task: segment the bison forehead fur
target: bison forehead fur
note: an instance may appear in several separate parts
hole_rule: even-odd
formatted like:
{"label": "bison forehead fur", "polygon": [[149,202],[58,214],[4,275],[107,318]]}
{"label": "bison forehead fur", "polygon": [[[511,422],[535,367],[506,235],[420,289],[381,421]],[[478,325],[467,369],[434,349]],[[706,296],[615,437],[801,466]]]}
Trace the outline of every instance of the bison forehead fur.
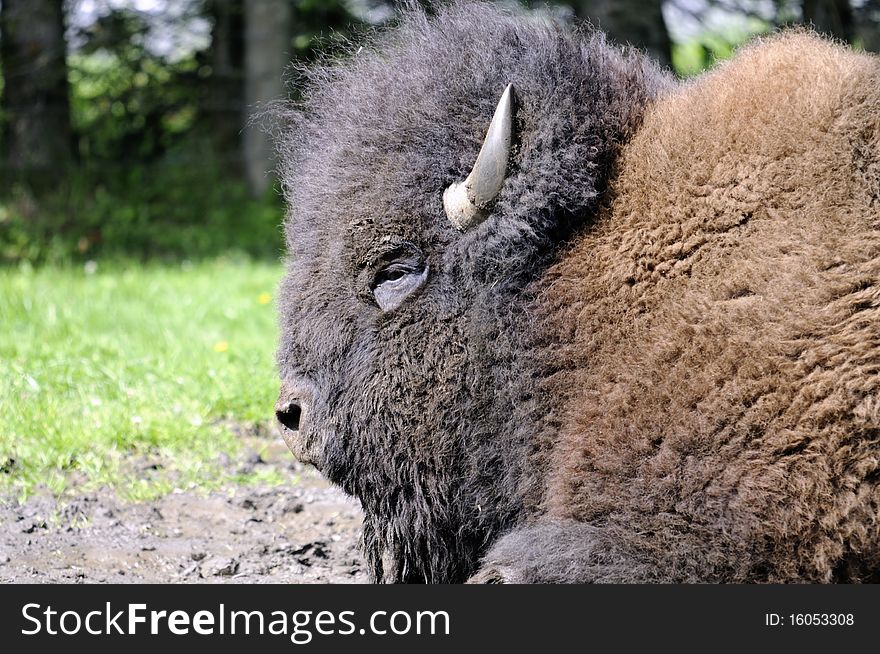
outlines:
{"label": "bison forehead fur", "polygon": [[[396,29],[368,43],[343,63],[310,70],[301,104],[283,110],[279,144],[289,214],[285,226],[290,263],[281,288],[279,366],[284,383],[311,390],[298,445],[335,482],[360,499],[365,510],[364,546],[374,578],[387,581],[462,581],[484,566],[477,578],[532,581],[868,579],[880,566],[880,380],[880,89],[880,64],[805,34],[788,34],[754,46],[722,69],[681,88],[640,55],[608,46],[599,34],[567,30],[531,17],[467,2],[451,4],[431,18],[410,10]],[[515,143],[506,180],[484,223],[462,233],[444,215],[442,191],[468,174],[501,91],[510,83],[516,91]],[[425,283],[410,297],[384,312],[373,291],[379,270],[400,253],[418,261]]]}

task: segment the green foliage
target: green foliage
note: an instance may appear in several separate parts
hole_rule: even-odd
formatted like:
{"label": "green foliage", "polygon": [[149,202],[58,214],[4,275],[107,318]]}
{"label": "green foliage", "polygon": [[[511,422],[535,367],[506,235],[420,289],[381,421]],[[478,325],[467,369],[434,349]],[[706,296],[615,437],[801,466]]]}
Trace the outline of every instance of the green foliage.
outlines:
{"label": "green foliage", "polygon": [[772,29],[772,25],[752,17],[743,28],[724,32],[706,32],[699,37],[685,43],[672,44],[672,58],[673,68],[680,77],[691,77],[711,68],[718,62],[731,58],[734,54],[737,48],[747,42],[756,35],[767,33]]}
{"label": "green foliage", "polygon": [[197,52],[181,60],[172,60],[152,53],[144,44],[148,28],[142,15],[134,11],[115,10],[101,17],[82,34],[84,45],[67,59],[71,102],[71,118],[80,157],[89,162],[102,161],[123,165],[154,160],[180,142],[195,123],[202,83],[208,71],[199,64]]}
{"label": "green foliage", "polygon": [[197,113],[197,86],[185,82],[198,77],[200,68],[194,58],[171,64],[146,56],[129,61],[117,53],[98,52],[90,54],[77,54],[68,58],[71,94],[71,116],[80,157],[87,160],[113,161],[118,163],[148,161],[156,158],[177,144],[194,124]]}
{"label": "green foliage", "polygon": [[0,262],[51,262],[114,257],[198,259],[232,251],[276,259],[280,250],[281,202],[276,192],[255,200],[249,196],[239,171],[239,152],[224,152],[212,142],[209,130],[198,129],[200,106],[209,69],[200,64],[200,52],[173,61],[151,53],[145,46],[146,22],[138,12],[118,10],[105,15],[79,35],[83,44],[68,58],[72,122],[77,138],[79,163],[58,180],[20,179],[0,184]]}
{"label": "green foliage", "polygon": [[36,196],[22,186],[16,186],[0,200],[0,263],[27,261],[35,263],[122,257],[174,259],[200,259],[236,250],[254,257],[277,259],[282,247],[281,231],[282,211],[280,199],[274,190],[261,199],[251,198],[244,184],[218,170],[207,155],[202,164],[168,161],[159,166],[140,166],[103,175],[86,170],[74,170],[53,190]]}
{"label": "green foliage", "polygon": [[230,430],[230,423],[265,423],[271,420],[277,385],[272,353],[276,342],[275,312],[271,299],[281,272],[279,265],[228,259],[185,265],[128,264],[32,267],[28,264],[0,269],[0,312],[4,323],[0,335],[0,495],[26,496],[41,487],[60,495],[73,480],[81,491],[110,484],[124,497],[144,498],[193,484],[208,490],[232,479],[230,471],[218,462],[223,453],[235,453],[241,444]]}

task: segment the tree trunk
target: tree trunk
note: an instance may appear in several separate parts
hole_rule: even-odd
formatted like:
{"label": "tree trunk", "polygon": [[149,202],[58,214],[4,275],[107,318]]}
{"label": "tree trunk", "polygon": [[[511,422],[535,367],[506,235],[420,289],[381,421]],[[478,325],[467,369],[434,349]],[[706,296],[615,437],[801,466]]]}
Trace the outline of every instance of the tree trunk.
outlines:
{"label": "tree trunk", "polygon": [[2,0],[0,11],[0,57],[4,79],[2,114],[5,120],[4,138],[5,164],[14,176],[23,175],[33,179],[51,179],[52,174],[62,173],[72,157],[72,146],[64,29],[63,0]]}
{"label": "tree trunk", "polygon": [[572,4],[577,16],[591,21],[594,26],[602,30],[614,41],[621,44],[630,44],[646,51],[663,65],[667,67],[671,65],[671,44],[662,13],[662,0],[580,0]]}
{"label": "tree trunk", "polygon": [[802,10],[805,23],[811,24],[821,33],[831,35],[837,38],[851,43],[854,35],[854,27],[853,16],[849,0],[803,0]]}
{"label": "tree trunk", "polygon": [[291,6],[289,0],[248,0],[245,4],[245,104],[248,115],[248,125],[243,134],[245,164],[248,183],[252,193],[258,195],[264,193],[270,184],[270,173],[274,168],[275,161],[271,139],[259,125],[259,116],[269,102],[284,97],[283,73],[289,61],[291,46]]}
{"label": "tree trunk", "polygon": [[244,92],[244,57],[245,45],[243,0],[209,0],[206,7],[208,15],[212,21],[211,43],[208,60],[212,70],[202,108],[204,124],[218,155],[224,157],[223,165],[234,175],[243,174],[243,161],[241,141],[241,134],[246,122]]}

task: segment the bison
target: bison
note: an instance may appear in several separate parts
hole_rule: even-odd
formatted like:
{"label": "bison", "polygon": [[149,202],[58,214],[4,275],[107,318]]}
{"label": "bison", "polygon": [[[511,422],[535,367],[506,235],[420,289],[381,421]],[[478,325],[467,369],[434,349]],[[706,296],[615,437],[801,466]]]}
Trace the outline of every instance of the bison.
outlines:
{"label": "bison", "polygon": [[280,111],[280,170],[289,211],[284,227],[289,258],[280,290],[280,396],[275,409],[290,450],[362,502],[364,511],[363,546],[373,579],[388,582],[606,582],[879,581],[880,548],[880,62],[804,32],[788,32],[759,41],[716,70],[690,83],[678,83],[639,52],[609,45],[600,33],[476,3],[456,2],[430,16],[411,8],[395,29],[375,37],[346,59],[309,70],[301,101]]}

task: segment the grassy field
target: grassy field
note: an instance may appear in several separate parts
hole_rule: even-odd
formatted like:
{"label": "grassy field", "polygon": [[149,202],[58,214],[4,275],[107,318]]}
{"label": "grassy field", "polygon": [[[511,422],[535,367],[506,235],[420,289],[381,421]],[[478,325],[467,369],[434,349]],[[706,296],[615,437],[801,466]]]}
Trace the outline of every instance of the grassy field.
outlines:
{"label": "grassy field", "polygon": [[[281,265],[240,260],[219,260],[194,264],[129,264],[0,268],[0,494],[22,498],[42,488],[58,496],[74,484],[79,489],[112,484],[124,499],[154,498],[175,488],[213,488],[235,476],[217,463],[241,446],[233,432],[242,425],[269,423],[277,387],[273,356],[276,340],[274,296]],[[239,481],[263,481],[258,472],[240,475]]]}

